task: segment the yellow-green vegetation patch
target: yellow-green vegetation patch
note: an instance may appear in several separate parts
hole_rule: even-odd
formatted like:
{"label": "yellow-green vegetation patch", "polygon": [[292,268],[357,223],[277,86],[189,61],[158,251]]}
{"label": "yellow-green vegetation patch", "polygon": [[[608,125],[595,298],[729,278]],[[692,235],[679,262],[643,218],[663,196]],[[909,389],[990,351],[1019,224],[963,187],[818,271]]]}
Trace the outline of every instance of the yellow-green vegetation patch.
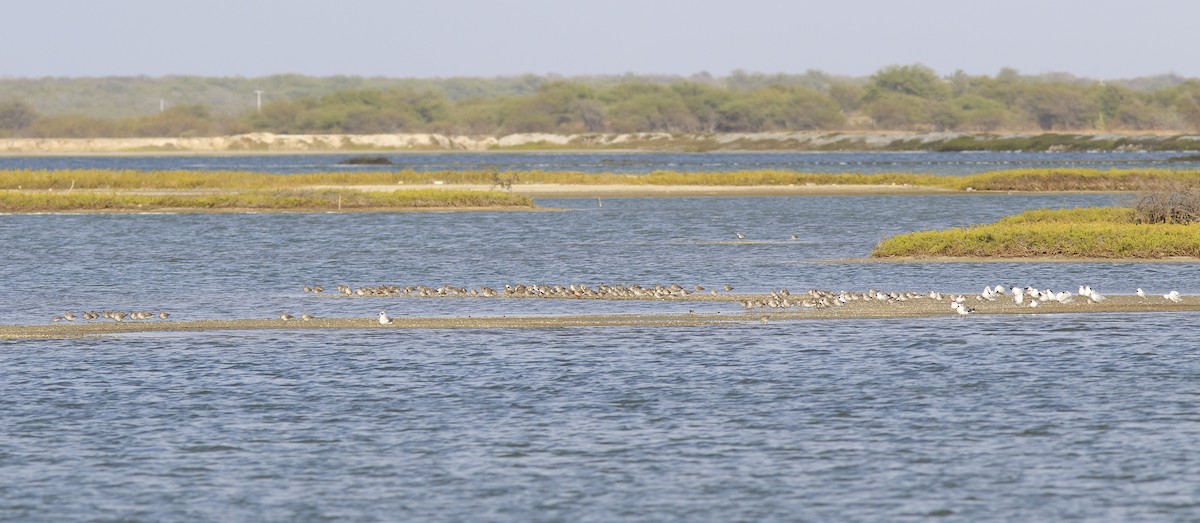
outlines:
{"label": "yellow-green vegetation patch", "polygon": [[872,257],[994,257],[998,258],[1071,257],[1125,259],[1148,259],[1174,257],[1200,257],[1200,224],[1137,223],[1133,209],[1109,207],[1105,208],[1082,208],[1063,210],[1033,210],[989,224],[941,230],[922,231],[894,236],[881,242],[872,253]]}
{"label": "yellow-green vegetation patch", "polygon": [[240,192],[201,194],[145,194],[110,192],[50,192],[6,191],[0,192],[0,212],[109,211],[142,211],[166,209],[181,210],[391,210],[434,208],[482,208],[499,207],[534,208],[532,200],[526,196],[497,192],[450,190],[400,190],[389,192],[373,192],[350,190],[255,190]]}
{"label": "yellow-green vegetation patch", "polygon": [[785,170],[751,170],[727,172],[697,172],[655,171],[647,174],[591,173],[572,171],[500,171],[493,169],[442,171],[420,171],[410,170],[363,172],[342,171],[294,174],[274,174],[239,171],[155,171],[83,169],[79,170],[0,170],[0,189],[41,190],[96,189],[281,189],[320,186],[361,186],[429,184],[434,183],[488,185],[498,188],[534,184],[593,185],[694,186],[778,186],[833,185],[913,186],[955,190],[998,191],[1094,191],[1123,192],[1150,191],[1182,187],[1200,187],[1200,170],[1141,169],[1110,170],[1090,169],[1025,169],[994,171],[964,176],[942,176],[912,173],[808,173]]}

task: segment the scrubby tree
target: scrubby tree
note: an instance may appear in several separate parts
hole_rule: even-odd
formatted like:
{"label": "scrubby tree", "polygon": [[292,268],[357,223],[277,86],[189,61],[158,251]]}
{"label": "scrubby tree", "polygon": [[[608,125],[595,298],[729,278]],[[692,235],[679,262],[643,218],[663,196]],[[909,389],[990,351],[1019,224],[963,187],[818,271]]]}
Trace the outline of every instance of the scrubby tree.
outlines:
{"label": "scrubby tree", "polygon": [[1081,128],[1089,124],[1093,113],[1093,107],[1081,91],[1062,84],[1033,84],[1026,87],[1020,95],[1020,104],[1043,131]]}
{"label": "scrubby tree", "polygon": [[928,125],[930,121],[930,115],[924,100],[912,95],[892,93],[878,96],[867,103],[864,107],[864,112],[874,121],[876,128],[885,129],[916,129]]}
{"label": "scrubby tree", "polygon": [[31,125],[38,117],[37,113],[31,105],[19,100],[10,100],[0,104],[0,131],[7,131],[10,133],[15,133],[20,131]]}
{"label": "scrubby tree", "polygon": [[888,94],[894,94],[907,95],[925,99],[938,99],[945,98],[949,93],[948,88],[932,69],[922,64],[900,66],[896,65],[887,67],[875,73],[872,77],[866,89],[866,100],[873,100]]}

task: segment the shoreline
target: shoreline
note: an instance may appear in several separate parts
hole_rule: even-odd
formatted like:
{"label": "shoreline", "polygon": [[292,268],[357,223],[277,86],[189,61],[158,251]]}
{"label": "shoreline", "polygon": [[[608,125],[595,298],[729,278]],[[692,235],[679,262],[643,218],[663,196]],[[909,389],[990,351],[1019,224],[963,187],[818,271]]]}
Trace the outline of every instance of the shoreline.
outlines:
{"label": "shoreline", "polygon": [[1200,135],[1179,131],[1086,131],[1056,132],[1002,131],[992,133],[834,130],[826,131],[788,131],[745,133],[676,134],[659,132],[567,134],[540,133],[519,133],[499,136],[426,133],[369,134],[278,134],[262,132],[220,136],[186,137],[66,138],[0,138],[0,156],[160,155],[377,154],[462,152],[567,153],[687,152],[692,153],[729,152],[941,152],[1034,150],[1041,151],[1133,151],[1162,150],[1182,152],[1200,150]]}
{"label": "shoreline", "polygon": [[136,333],[169,332],[204,332],[250,330],[285,330],[448,329],[526,329],[636,327],[695,327],[818,320],[901,319],[912,318],[955,318],[969,322],[973,316],[1068,314],[1131,314],[1200,312],[1200,297],[1185,295],[1182,303],[1172,303],[1156,295],[1145,299],[1130,295],[1113,295],[1098,303],[1088,303],[1084,298],[1076,297],[1077,301],[1066,304],[1051,302],[1035,308],[1016,304],[1006,295],[995,301],[967,300],[967,304],[977,310],[969,316],[961,317],[950,308],[948,300],[923,299],[901,302],[851,302],[845,306],[819,309],[758,309],[725,313],[685,313],[448,317],[397,317],[392,325],[380,325],[375,318],[319,318],[311,321],[267,319],[249,319],[127,322],[97,321],[86,323],[56,323],[36,325],[0,325],[0,339],[64,339]]}

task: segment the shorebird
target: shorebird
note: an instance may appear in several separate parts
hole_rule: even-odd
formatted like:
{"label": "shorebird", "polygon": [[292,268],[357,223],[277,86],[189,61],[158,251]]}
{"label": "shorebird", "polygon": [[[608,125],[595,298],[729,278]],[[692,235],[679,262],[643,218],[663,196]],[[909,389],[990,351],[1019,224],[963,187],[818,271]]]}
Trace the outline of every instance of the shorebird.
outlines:
{"label": "shorebird", "polygon": [[287,313],[283,313],[279,315],[280,320],[284,321],[288,321],[294,319],[294,316],[291,315]]}
{"label": "shorebird", "polygon": [[1036,300],[1031,300],[1028,307],[1035,308],[1039,306],[1039,302]]}
{"label": "shorebird", "polygon": [[75,321],[76,317],[73,313],[69,312],[68,312],[63,315],[63,319],[67,321],[71,322]]}
{"label": "shorebird", "polygon": [[1182,301],[1182,298],[1179,292],[1175,290],[1173,290],[1166,294],[1163,295],[1164,298],[1175,303],[1178,303]]}
{"label": "shorebird", "polygon": [[1147,298],[1146,294],[1142,288],[1137,288],[1135,294],[1140,298],[1145,299]]}
{"label": "shorebird", "polygon": [[165,311],[162,311],[158,313],[158,317],[162,320],[166,320],[170,317],[170,313]]}
{"label": "shorebird", "polygon": [[791,233],[791,238],[792,240],[796,240],[798,239],[798,235],[793,233],[792,235]]}
{"label": "shorebird", "polygon": [[301,315],[301,319],[304,321],[310,321],[316,318],[312,315],[307,313],[305,313]]}
{"label": "shorebird", "polygon": [[1024,299],[1025,295],[1022,289],[1014,287],[1012,291],[1013,299],[1015,304],[1020,305],[1024,304]]}
{"label": "shorebird", "polygon": [[735,234],[738,239],[745,239],[746,236],[743,233],[737,232]]}
{"label": "shorebird", "polygon": [[958,315],[962,316],[966,316],[974,312],[976,310],[962,303],[954,300],[951,304],[951,308],[956,311]]}
{"label": "shorebird", "polygon": [[733,287],[729,284],[724,284],[723,287],[724,290],[728,292],[733,290]]}
{"label": "shorebird", "polygon": [[380,311],[378,320],[380,324],[385,325],[393,323],[393,319],[389,318],[385,311]]}

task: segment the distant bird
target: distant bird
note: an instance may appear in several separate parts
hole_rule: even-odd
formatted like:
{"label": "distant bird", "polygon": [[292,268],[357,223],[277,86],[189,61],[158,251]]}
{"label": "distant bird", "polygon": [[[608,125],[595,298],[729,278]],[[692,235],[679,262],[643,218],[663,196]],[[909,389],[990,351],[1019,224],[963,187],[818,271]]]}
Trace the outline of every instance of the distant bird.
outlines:
{"label": "distant bird", "polygon": [[792,240],[796,240],[798,239],[798,235],[793,233],[792,235],[791,233],[791,238]]}
{"label": "distant bird", "polygon": [[724,284],[723,287],[724,290],[728,292],[733,290],[733,287],[729,284]]}
{"label": "distant bird", "polygon": [[1018,288],[1013,287],[1012,292],[1014,303],[1021,306],[1024,302],[1025,295],[1023,290]]}
{"label": "distant bird", "polygon": [[63,318],[59,316],[54,316],[51,321],[54,322],[59,322],[63,320]]}
{"label": "distant bird", "polygon": [[1036,300],[1031,300],[1029,303],[1029,307],[1034,308],[1038,307],[1039,306],[1039,302]]}
{"label": "distant bird", "polygon": [[303,291],[304,293],[308,293],[312,292],[312,288],[310,286],[306,285],[303,287]]}
{"label": "distant bird", "polygon": [[975,309],[957,301],[953,301],[950,306],[958,315],[962,316],[966,316],[976,311]]}
{"label": "distant bird", "polygon": [[288,321],[294,319],[294,316],[291,315],[287,313],[283,313],[279,315],[280,320],[284,321]]}
{"label": "distant bird", "polygon": [[1164,298],[1175,303],[1179,303],[1182,301],[1182,297],[1178,291],[1173,290],[1168,293],[1163,295]]}
{"label": "distant bird", "polygon": [[169,318],[170,314],[169,312],[163,311],[159,313],[158,312],[158,317],[162,320],[166,320]]}
{"label": "distant bird", "polygon": [[393,319],[389,318],[385,311],[380,311],[378,320],[380,324],[384,325],[393,324]]}
{"label": "distant bird", "polygon": [[68,320],[66,321],[72,322],[76,320],[76,316],[72,313],[68,312],[63,315],[63,319]]}
{"label": "distant bird", "polygon": [[736,237],[739,239],[745,239],[746,236],[742,233],[738,232],[736,232]]}
{"label": "distant bird", "polygon": [[1146,294],[1142,288],[1137,288],[1135,294],[1140,298],[1145,299],[1147,298]]}
{"label": "distant bird", "polygon": [[304,321],[310,321],[316,318],[312,315],[307,313],[305,313],[301,315],[301,319]]}
{"label": "distant bird", "polygon": [[767,324],[768,322],[768,316],[762,316],[760,319],[760,324]]}

